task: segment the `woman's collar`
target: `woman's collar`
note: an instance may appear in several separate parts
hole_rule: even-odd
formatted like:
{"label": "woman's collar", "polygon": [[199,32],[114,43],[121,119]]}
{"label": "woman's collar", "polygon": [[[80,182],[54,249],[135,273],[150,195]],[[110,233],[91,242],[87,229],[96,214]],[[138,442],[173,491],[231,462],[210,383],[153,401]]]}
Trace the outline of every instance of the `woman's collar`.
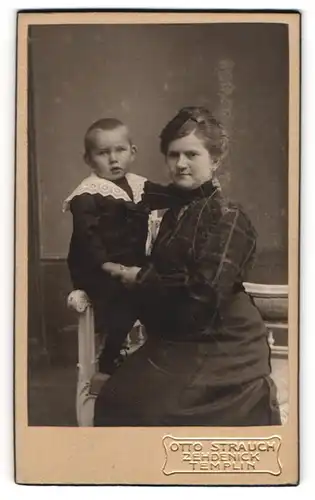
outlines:
{"label": "woman's collar", "polygon": [[197,188],[190,190],[184,190],[180,188],[175,185],[173,185],[176,191],[180,192],[182,198],[183,198],[189,202],[190,201],[197,199],[209,197],[216,191],[221,190],[221,188],[218,180],[215,178],[207,181]]}

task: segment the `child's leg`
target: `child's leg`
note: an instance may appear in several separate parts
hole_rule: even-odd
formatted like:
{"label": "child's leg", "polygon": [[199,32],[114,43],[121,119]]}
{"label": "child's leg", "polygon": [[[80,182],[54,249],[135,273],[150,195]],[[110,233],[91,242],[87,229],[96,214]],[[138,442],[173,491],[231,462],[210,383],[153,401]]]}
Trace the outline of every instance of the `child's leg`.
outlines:
{"label": "child's leg", "polygon": [[105,345],[99,357],[98,364],[99,372],[104,373],[111,374],[118,368],[122,361],[121,356],[121,350],[126,337],[129,332],[129,328],[125,330],[119,330],[108,332],[106,338]]}
{"label": "child's leg", "polygon": [[98,306],[98,312],[101,317],[101,331],[106,334],[105,346],[103,349],[99,358],[99,371],[102,373],[112,374],[119,365],[121,359],[120,352],[127,336],[137,319],[137,309],[133,299],[132,292],[126,291],[119,296],[115,296],[115,300],[103,304],[103,309],[99,303]]}

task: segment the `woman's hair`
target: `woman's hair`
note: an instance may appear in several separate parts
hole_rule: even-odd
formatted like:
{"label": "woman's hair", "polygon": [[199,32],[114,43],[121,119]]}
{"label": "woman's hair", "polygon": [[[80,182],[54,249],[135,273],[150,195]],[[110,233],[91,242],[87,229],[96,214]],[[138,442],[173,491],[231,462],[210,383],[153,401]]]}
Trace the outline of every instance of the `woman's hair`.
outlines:
{"label": "woman's hair", "polygon": [[162,153],[166,156],[170,142],[193,133],[203,141],[205,147],[208,151],[214,163],[220,162],[227,153],[228,143],[228,135],[223,127],[210,111],[203,107],[192,106],[182,108],[172,120],[165,126],[160,135],[160,148]]}

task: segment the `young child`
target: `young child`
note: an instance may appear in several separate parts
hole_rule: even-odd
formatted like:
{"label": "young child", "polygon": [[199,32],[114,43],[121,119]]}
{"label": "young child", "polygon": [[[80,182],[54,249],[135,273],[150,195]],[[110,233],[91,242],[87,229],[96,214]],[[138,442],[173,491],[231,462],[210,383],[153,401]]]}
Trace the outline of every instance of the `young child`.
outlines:
{"label": "young child", "polygon": [[106,333],[105,347],[99,357],[99,372],[111,375],[119,364],[121,348],[127,335],[138,318],[137,303],[134,293],[124,286],[118,279],[111,276],[109,272],[111,263],[117,263],[127,266],[142,266],[146,258],[146,249],[148,245],[148,222],[150,210],[173,207],[182,202],[181,195],[171,186],[163,186],[150,182],[143,177],[129,172],[136,155],[136,147],[133,143],[126,125],[114,118],[106,118],[93,123],[88,129],[85,135],[85,162],[91,168],[91,172],[64,202],[64,211],[70,209],[73,216],[73,229],[68,258],[68,264],[74,289],[84,289],[93,303],[99,332]]}

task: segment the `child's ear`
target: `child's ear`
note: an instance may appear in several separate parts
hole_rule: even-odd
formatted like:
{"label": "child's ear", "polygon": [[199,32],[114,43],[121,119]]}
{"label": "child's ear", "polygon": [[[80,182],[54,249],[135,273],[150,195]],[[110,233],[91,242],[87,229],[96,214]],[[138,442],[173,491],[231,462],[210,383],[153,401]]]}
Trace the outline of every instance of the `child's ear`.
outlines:
{"label": "child's ear", "polygon": [[132,160],[133,161],[136,155],[138,150],[136,145],[132,144],[131,146]]}

